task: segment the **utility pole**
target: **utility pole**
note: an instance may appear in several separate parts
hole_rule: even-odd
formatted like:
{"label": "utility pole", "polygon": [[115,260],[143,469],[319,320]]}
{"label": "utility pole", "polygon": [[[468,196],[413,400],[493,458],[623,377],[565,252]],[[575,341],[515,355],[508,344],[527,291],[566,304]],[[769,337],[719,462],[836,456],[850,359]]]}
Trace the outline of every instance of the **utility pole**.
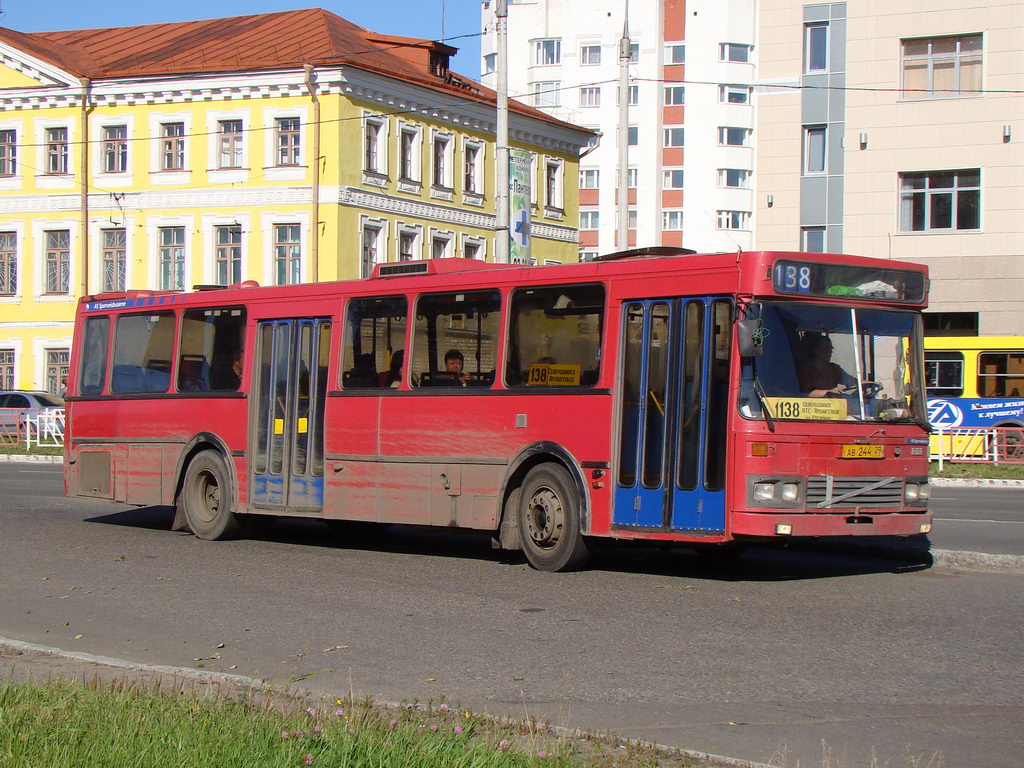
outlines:
{"label": "utility pole", "polygon": [[628,0],[627,0],[622,34],[619,47],[618,121],[617,139],[618,143],[617,211],[617,250],[624,250],[628,248],[628,232],[629,212],[628,189],[629,170],[628,165],[628,127],[629,63],[630,63],[631,45],[628,28]]}
{"label": "utility pole", "polygon": [[509,219],[510,215],[509,194],[508,84],[507,67],[507,0],[496,0],[496,11],[497,60],[496,65],[497,84],[496,93],[497,118],[496,131],[496,193],[495,262],[500,263],[509,263]]}

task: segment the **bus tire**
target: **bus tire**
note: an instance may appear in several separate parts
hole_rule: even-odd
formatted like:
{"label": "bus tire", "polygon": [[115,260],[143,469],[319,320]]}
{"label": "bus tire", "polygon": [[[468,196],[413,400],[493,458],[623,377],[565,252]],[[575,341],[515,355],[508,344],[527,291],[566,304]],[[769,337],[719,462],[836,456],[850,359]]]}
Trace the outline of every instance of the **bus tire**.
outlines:
{"label": "bus tire", "polygon": [[237,517],[233,512],[234,502],[229,470],[220,452],[205,449],[193,457],[186,471],[179,499],[188,526],[199,539],[212,540],[231,538],[237,535],[241,527]]}
{"label": "bus tire", "polygon": [[523,483],[518,506],[519,533],[523,551],[530,565],[539,570],[552,572],[572,570],[581,566],[589,556],[589,551],[581,533],[581,524],[577,490],[568,472],[561,466],[551,463],[537,465],[527,474]]}

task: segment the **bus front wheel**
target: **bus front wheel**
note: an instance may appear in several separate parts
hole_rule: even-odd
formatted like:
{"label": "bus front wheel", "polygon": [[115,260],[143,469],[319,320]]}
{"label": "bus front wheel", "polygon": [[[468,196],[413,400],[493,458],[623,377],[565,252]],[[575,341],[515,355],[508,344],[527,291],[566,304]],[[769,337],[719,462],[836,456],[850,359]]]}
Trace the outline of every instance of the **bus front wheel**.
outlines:
{"label": "bus front wheel", "polygon": [[523,550],[529,563],[536,569],[546,571],[561,571],[572,570],[582,565],[590,554],[581,533],[580,516],[577,491],[570,476],[563,467],[553,464],[542,464],[530,470],[524,481],[519,500],[519,531]]}
{"label": "bus front wheel", "polygon": [[225,539],[237,535],[241,525],[232,510],[234,505],[228,468],[220,453],[207,449],[197,454],[191,461],[186,472],[178,503],[183,506],[184,516],[189,527],[198,538],[209,540]]}

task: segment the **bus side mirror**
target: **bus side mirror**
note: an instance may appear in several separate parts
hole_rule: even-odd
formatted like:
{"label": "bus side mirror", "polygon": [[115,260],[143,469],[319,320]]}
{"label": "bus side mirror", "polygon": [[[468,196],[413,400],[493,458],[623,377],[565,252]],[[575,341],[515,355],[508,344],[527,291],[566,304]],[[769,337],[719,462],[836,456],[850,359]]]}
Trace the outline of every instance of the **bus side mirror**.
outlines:
{"label": "bus side mirror", "polygon": [[737,337],[739,352],[742,357],[760,357],[763,353],[763,333],[761,319],[746,319],[737,321]]}

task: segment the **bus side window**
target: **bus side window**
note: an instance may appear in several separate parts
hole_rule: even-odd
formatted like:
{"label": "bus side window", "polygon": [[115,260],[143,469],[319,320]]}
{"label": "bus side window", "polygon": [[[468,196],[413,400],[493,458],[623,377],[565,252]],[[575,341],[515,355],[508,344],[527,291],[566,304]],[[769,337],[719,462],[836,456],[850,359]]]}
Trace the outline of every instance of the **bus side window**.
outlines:
{"label": "bus side window", "polygon": [[112,362],[111,391],[115,393],[153,393],[166,392],[170,382],[169,374],[175,327],[175,318],[171,311],[122,315],[117,319]]}
{"label": "bus side window", "polygon": [[346,324],[343,335],[344,347],[342,351],[341,386],[347,390],[390,388],[399,386],[403,372],[402,361],[406,335],[408,302],[403,295],[350,300],[346,312]]}
{"label": "bus side window", "polygon": [[420,297],[416,306],[411,365],[412,382],[418,387],[491,387],[494,382],[499,338],[501,333],[501,298],[498,290],[483,290],[437,294],[427,294]]}
{"label": "bus side window", "polygon": [[78,394],[84,395],[102,393],[106,373],[110,320],[108,316],[91,317],[86,321],[85,332],[80,355],[82,361],[78,385]]}
{"label": "bus side window", "polygon": [[925,383],[927,396],[931,398],[938,398],[961,397],[963,393],[963,380],[964,358],[963,353],[954,351],[926,351],[925,356]]}
{"label": "bus side window", "polygon": [[183,313],[179,347],[177,378],[177,390],[184,392],[209,391],[236,391],[240,385],[240,373],[235,361],[242,361],[242,352],[244,345],[245,310],[240,307],[191,308]]}

